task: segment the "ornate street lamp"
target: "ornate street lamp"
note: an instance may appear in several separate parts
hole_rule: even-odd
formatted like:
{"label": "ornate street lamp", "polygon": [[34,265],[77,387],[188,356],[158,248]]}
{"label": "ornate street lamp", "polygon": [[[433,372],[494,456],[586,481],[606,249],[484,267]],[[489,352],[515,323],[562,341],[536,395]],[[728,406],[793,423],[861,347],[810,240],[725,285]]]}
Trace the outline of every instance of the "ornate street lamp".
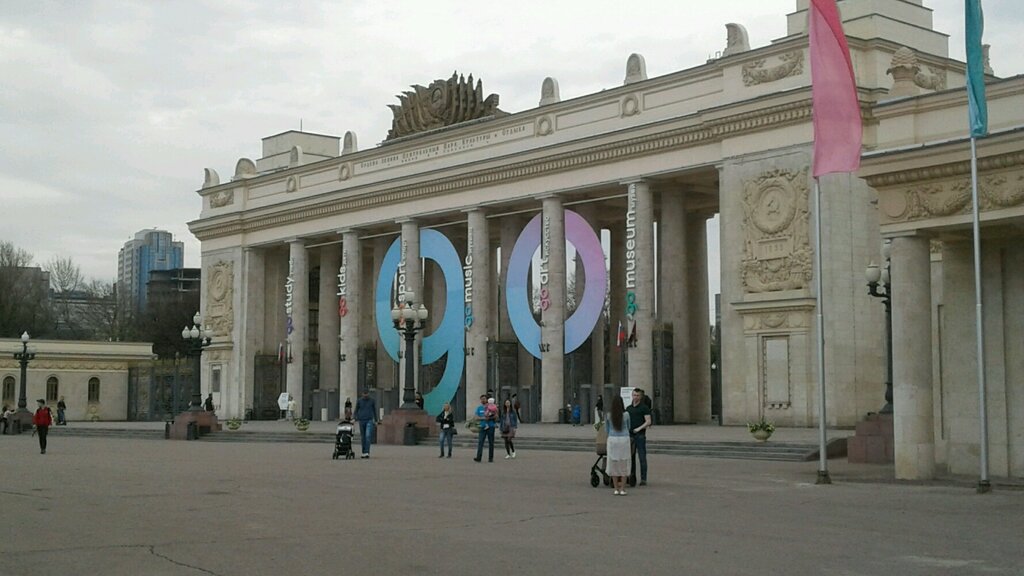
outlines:
{"label": "ornate street lamp", "polygon": [[405,350],[405,379],[402,405],[400,409],[418,409],[415,399],[415,382],[414,378],[415,362],[415,334],[425,328],[428,312],[427,308],[421,303],[417,308],[414,303],[414,292],[405,292],[405,303],[396,304],[392,309],[391,316],[394,326],[404,337],[406,345]]}
{"label": "ornate street lamp", "polygon": [[201,356],[203,349],[211,344],[210,332],[202,326],[202,318],[198,310],[193,317],[193,325],[190,329],[187,325],[181,333],[182,337],[189,346],[188,355],[196,357],[195,377],[191,405],[188,411],[197,412],[202,411],[201,381]]}
{"label": "ornate street lamp", "polygon": [[[13,420],[11,423],[13,432],[18,433],[32,426],[32,414],[27,408],[27,368],[29,361],[34,359],[36,353],[28,351],[29,334],[26,330],[21,336],[21,340],[23,348],[21,352],[15,352],[13,356],[19,362],[20,368],[20,384],[19,397],[17,405],[17,409],[12,416]],[[18,426],[14,426],[14,422],[18,422]]]}
{"label": "ornate street lamp", "polygon": [[878,413],[890,415],[893,411],[893,369],[892,346],[893,342],[892,331],[890,259],[891,255],[891,244],[887,241],[882,244],[881,253],[884,262],[881,268],[872,262],[865,271],[865,277],[868,283],[869,295],[881,299],[884,305],[885,313],[887,356],[887,371],[885,396],[886,404]]}

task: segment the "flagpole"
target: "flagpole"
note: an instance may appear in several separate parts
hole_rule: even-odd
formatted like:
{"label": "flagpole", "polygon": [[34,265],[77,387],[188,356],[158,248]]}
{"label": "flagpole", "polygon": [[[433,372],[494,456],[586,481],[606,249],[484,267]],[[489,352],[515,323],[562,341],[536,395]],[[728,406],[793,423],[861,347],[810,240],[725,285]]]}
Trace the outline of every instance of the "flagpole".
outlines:
{"label": "flagpole", "polygon": [[817,300],[816,312],[817,336],[817,348],[819,415],[819,468],[817,474],[816,484],[831,484],[827,460],[826,411],[824,361],[824,329],[823,314],[824,302],[822,272],[822,248],[821,227],[822,213],[819,182],[815,176],[814,181],[815,215],[815,273]]}
{"label": "flagpole", "polygon": [[984,348],[983,313],[981,275],[981,262],[979,212],[979,201],[978,192],[976,139],[972,133],[970,141],[971,145],[971,160],[974,262],[976,307],[977,361],[977,373],[979,392],[980,420],[980,477],[977,487],[977,493],[986,493],[990,491],[991,487],[988,475],[988,432]]}

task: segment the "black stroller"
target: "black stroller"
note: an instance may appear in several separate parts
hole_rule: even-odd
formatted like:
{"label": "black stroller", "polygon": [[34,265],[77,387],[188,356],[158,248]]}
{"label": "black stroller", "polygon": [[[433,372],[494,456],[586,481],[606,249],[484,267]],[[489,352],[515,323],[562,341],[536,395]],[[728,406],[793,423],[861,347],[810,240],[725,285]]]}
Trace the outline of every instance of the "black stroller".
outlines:
{"label": "black stroller", "polygon": [[338,423],[333,454],[333,459],[338,459],[343,456],[346,460],[355,458],[355,453],[352,447],[352,441],[354,434],[354,425],[349,419]]}
{"label": "black stroller", "polygon": [[590,482],[592,487],[598,487],[602,482],[606,486],[611,486],[611,477],[606,473],[607,455],[606,441],[607,439],[607,432],[606,425],[602,424],[598,429],[595,448],[596,448],[597,458],[592,466],[590,474]]}

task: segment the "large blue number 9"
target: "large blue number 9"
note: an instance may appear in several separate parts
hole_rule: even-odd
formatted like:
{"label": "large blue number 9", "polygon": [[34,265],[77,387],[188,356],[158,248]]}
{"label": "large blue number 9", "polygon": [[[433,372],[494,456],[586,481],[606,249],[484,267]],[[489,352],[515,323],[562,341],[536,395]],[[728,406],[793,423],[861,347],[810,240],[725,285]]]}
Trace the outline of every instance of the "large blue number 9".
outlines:
{"label": "large blue number 9", "polygon": [[[465,362],[464,345],[463,269],[457,252],[447,237],[433,229],[420,230],[420,249],[422,258],[433,260],[439,265],[446,285],[445,315],[434,332],[423,339],[421,363],[425,365],[435,362],[447,353],[447,360],[441,380],[433,390],[424,396],[424,408],[431,416],[440,413],[444,403],[453,400],[461,381]],[[385,254],[379,273],[375,298],[375,314],[378,333],[385,350],[394,361],[398,363],[399,336],[391,320],[392,286],[400,261],[400,239],[396,239]],[[419,266],[418,262],[408,264]]]}

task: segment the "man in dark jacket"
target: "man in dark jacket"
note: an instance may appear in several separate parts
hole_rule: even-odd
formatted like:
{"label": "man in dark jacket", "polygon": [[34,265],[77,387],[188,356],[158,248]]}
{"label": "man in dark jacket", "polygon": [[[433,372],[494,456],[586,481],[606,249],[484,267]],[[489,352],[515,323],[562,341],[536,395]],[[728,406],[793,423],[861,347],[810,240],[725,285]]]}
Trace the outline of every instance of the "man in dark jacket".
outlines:
{"label": "man in dark jacket", "polygon": [[365,459],[369,458],[371,441],[373,431],[377,416],[377,408],[374,399],[370,397],[368,390],[364,390],[361,397],[357,400],[355,412],[355,418],[359,422],[362,452],[361,458]]}
{"label": "man in dark jacket", "polygon": [[53,421],[52,414],[49,407],[45,406],[45,400],[37,399],[38,407],[33,417],[33,423],[35,427],[36,434],[38,435],[41,454],[46,454],[48,428],[52,425]]}

